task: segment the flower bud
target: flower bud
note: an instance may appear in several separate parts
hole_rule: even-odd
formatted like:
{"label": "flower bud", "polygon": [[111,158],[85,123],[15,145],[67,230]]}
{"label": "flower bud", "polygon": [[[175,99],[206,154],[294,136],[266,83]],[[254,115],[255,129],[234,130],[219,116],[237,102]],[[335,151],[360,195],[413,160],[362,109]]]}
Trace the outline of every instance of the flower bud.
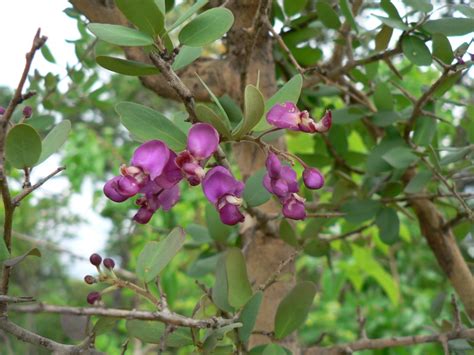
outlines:
{"label": "flower bud", "polygon": [[103,264],[107,269],[112,270],[114,268],[115,264],[114,260],[110,258],[105,258],[103,262]]}
{"label": "flower bud", "polygon": [[101,256],[99,254],[95,253],[91,255],[89,261],[90,259],[91,264],[98,267],[101,264],[102,260]]}
{"label": "flower bud", "polygon": [[97,281],[94,277],[90,275],[86,275],[84,278],[85,283],[89,284],[93,284],[97,282]]}
{"label": "flower bud", "polygon": [[26,118],[30,118],[32,115],[32,107],[28,106],[25,106],[23,110],[23,116]]}
{"label": "flower bud", "polygon": [[92,292],[88,294],[87,298],[87,302],[92,305],[98,301],[101,300],[101,294],[98,292]]}
{"label": "flower bud", "polygon": [[0,115],[3,115],[5,113],[6,109],[2,106],[0,106]]}
{"label": "flower bud", "polygon": [[303,173],[303,180],[306,187],[310,189],[320,189],[324,184],[324,178],[320,171],[318,169],[314,168],[306,168]]}

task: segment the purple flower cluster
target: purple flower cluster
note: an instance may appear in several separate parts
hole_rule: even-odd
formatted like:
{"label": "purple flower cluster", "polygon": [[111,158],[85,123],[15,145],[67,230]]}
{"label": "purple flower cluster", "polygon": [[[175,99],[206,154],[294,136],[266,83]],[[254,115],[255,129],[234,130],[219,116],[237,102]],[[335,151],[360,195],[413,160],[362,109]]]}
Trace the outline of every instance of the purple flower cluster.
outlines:
{"label": "purple flower cluster", "polygon": [[[267,158],[266,163],[267,172],[262,180],[265,188],[279,199],[283,206],[282,212],[285,217],[297,220],[301,220],[306,217],[305,204],[304,206],[305,199],[297,194],[299,191],[299,186],[297,180],[297,173],[289,166],[283,165],[276,155],[270,151]],[[321,173],[315,168],[307,168],[303,171],[303,180],[305,185],[311,189],[318,189],[322,187],[324,183],[324,179]]]}
{"label": "purple flower cluster", "polygon": [[328,131],[332,123],[332,116],[331,111],[327,111],[323,117],[319,122],[315,122],[309,115],[308,111],[300,111],[293,102],[287,102],[286,103],[274,105],[267,114],[267,119],[268,123],[278,128],[294,130],[295,131],[301,131],[309,133],[316,133],[314,132],[323,133]]}
{"label": "purple flower cluster", "polygon": [[209,201],[214,204],[220,215],[222,222],[231,225],[243,221],[244,217],[239,209],[242,201],[240,197],[243,190],[243,184],[235,179],[229,170],[221,166],[213,168],[206,173],[204,169],[208,159],[212,156],[217,149],[219,142],[218,132],[210,125],[206,123],[199,123],[192,126],[189,132],[186,150],[178,154],[172,151],[164,142],[157,140],[148,141],[137,148],[133,155],[129,166],[123,165],[120,169],[121,175],[113,178],[104,185],[104,193],[110,199],[116,202],[122,202],[140,193],[136,203],[140,208],[133,218],[137,222],[143,224],[148,223],[155,212],[161,207],[165,212],[170,209],[178,202],[180,195],[178,183],[185,177],[191,186],[197,186],[202,182],[204,192]]}

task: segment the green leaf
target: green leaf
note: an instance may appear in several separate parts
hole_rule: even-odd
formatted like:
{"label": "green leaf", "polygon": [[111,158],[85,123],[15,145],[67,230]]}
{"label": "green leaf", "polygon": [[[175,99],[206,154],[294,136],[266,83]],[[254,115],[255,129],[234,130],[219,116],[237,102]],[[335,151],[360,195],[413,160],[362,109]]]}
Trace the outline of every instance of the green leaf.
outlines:
{"label": "green leaf", "polygon": [[[129,336],[139,339],[146,343],[156,344],[160,344],[165,330],[165,326],[163,323],[154,321],[132,320],[127,320],[126,325],[127,332]],[[166,336],[166,346],[176,348],[182,347],[193,344],[193,340],[189,328],[178,328]]]}
{"label": "green leaf", "polygon": [[229,95],[226,94],[219,98],[219,101],[224,109],[230,121],[231,122],[236,123],[240,122],[243,118],[243,114],[239,106]]}
{"label": "green leaf", "polygon": [[390,0],[382,0],[381,2],[381,6],[382,8],[390,18],[395,19],[399,19],[397,20],[402,21],[402,19],[399,14],[398,11],[395,6]]}
{"label": "green leaf", "polygon": [[263,292],[258,290],[247,303],[242,310],[238,321],[242,323],[242,327],[238,330],[240,339],[245,343],[248,341],[254,328],[258,314],[263,298]]}
{"label": "green leaf", "polygon": [[315,257],[320,257],[328,255],[328,254],[330,250],[330,243],[327,241],[317,238],[319,239],[314,239],[310,241],[305,245],[304,250],[305,254]]}
{"label": "green leaf", "polygon": [[407,25],[402,21],[398,19],[376,15],[372,15],[375,17],[380,20],[383,24],[390,27],[394,29],[397,29],[405,31],[409,30],[409,26]]}
{"label": "green leaf", "polygon": [[449,153],[440,160],[440,165],[446,165],[457,162],[458,161],[462,159],[474,150],[474,146],[466,146],[468,147],[458,148],[453,151]]}
{"label": "green leaf", "polygon": [[403,1],[406,5],[410,6],[416,10],[427,13],[431,11],[432,11],[433,7],[430,0],[403,0]]}
{"label": "green leaf", "polygon": [[201,8],[207,4],[209,0],[198,0],[187,10],[182,14],[168,30],[169,33],[178,27],[186,21]]}
{"label": "green leaf", "polygon": [[287,353],[283,347],[275,343],[267,344],[262,354],[263,355],[286,355]]}
{"label": "green leaf", "polygon": [[474,18],[440,18],[442,19],[431,20],[427,21],[422,27],[425,31],[432,33],[440,33],[446,36],[461,36],[466,35],[474,31]]}
{"label": "green leaf", "polygon": [[40,158],[42,149],[41,138],[34,128],[26,124],[19,124],[10,129],[7,135],[5,145],[5,150],[6,158],[12,166],[19,169],[34,166]]}
{"label": "green leaf", "polygon": [[440,315],[442,311],[447,295],[447,293],[442,291],[437,294],[437,295],[432,301],[430,308],[430,315],[433,320],[436,320]]}
{"label": "green leaf", "polygon": [[398,169],[404,169],[408,167],[418,159],[418,157],[412,153],[411,149],[404,147],[397,147],[392,149],[385,153],[382,157],[385,161],[395,168]]}
{"label": "green leaf", "polygon": [[456,10],[460,12],[467,17],[474,18],[474,8],[469,6],[470,5],[454,5],[452,6],[453,10]]}
{"label": "green leaf", "polygon": [[271,198],[271,194],[267,191],[263,185],[263,177],[266,173],[266,169],[260,169],[248,178],[245,184],[243,195],[244,200],[246,201],[247,205],[251,207],[255,207],[260,205],[266,202]]}
{"label": "green leaf", "polygon": [[201,225],[192,223],[193,224],[190,224],[185,228],[186,232],[190,235],[194,242],[199,245],[203,244],[212,243],[212,240],[210,236],[209,232],[207,228]]}
{"label": "green leaf", "polygon": [[375,45],[376,52],[377,51],[383,51],[387,48],[393,33],[393,28],[384,24],[381,29],[377,34],[375,38],[376,47]]}
{"label": "green leaf", "polygon": [[437,123],[435,119],[431,117],[427,116],[421,116],[416,119],[413,138],[414,143],[420,146],[426,146],[430,145],[436,133]]}
{"label": "green leaf", "polygon": [[279,234],[278,234],[282,240],[283,240],[288,244],[294,247],[298,247],[298,241],[296,231],[288,221],[287,219],[283,219],[280,223],[279,230]]}
{"label": "green leaf", "polygon": [[348,22],[357,34],[358,32],[358,28],[353,15],[352,12],[350,4],[348,0],[340,0],[339,3],[341,11]]}
{"label": "green leaf", "polygon": [[119,114],[122,123],[135,137],[141,141],[146,141],[156,139],[161,140],[167,144],[169,148],[175,151],[182,151],[186,146],[186,135],[172,122],[167,118],[158,112],[145,106],[130,102],[123,102],[116,105],[115,110]]}
{"label": "green leaf", "polygon": [[31,256],[41,257],[42,256],[40,250],[37,248],[32,248],[27,252],[17,257],[11,258],[4,261],[3,263],[5,266],[12,267],[23,261],[26,257]]}
{"label": "green leaf", "polygon": [[299,13],[304,9],[306,5],[308,0],[284,0],[283,7],[284,5],[284,10],[287,15],[291,17]]}
{"label": "green leaf", "polygon": [[377,213],[382,206],[379,201],[365,199],[363,200],[355,199],[344,204],[341,209],[346,214],[345,219],[351,223],[356,224],[369,220],[375,217]]}
{"label": "green leaf", "polygon": [[195,47],[183,46],[180,50],[174,61],[172,65],[172,69],[176,71],[177,71],[185,67],[193,62],[198,58],[200,57],[202,52],[202,48],[200,47]]}
{"label": "green leaf", "polygon": [[[265,114],[276,104],[278,103],[282,104],[288,101],[296,104],[301,94],[302,87],[303,83],[303,77],[299,74],[294,76],[279,89],[271,98],[266,101],[265,106]],[[271,127],[266,121],[265,119],[262,119],[256,127],[256,130],[260,131]]]}
{"label": "green leaf", "polygon": [[374,102],[378,110],[383,111],[392,111],[394,106],[393,101],[393,97],[391,93],[390,89],[388,85],[384,83],[379,83],[376,87],[374,93]]}
{"label": "green leaf", "polygon": [[418,66],[426,66],[432,64],[432,57],[430,52],[423,40],[418,37],[414,36],[404,36],[402,40],[402,49],[405,56],[414,64]]}
{"label": "green leaf", "polygon": [[245,260],[241,250],[237,248],[231,248],[225,253],[226,264],[225,268],[227,273],[228,293],[228,301],[231,306],[238,309],[245,305],[252,296],[252,291],[247,272]]}
{"label": "green leaf", "polygon": [[10,253],[7,248],[6,246],[3,238],[0,238],[0,263],[3,263],[3,261],[10,258]]}
{"label": "green leaf", "polygon": [[374,114],[372,118],[373,123],[380,127],[387,127],[402,119],[398,112],[394,111],[379,111]]}
{"label": "green leaf", "polygon": [[335,12],[331,5],[323,1],[318,1],[316,4],[316,10],[318,14],[318,18],[327,28],[334,29],[336,30],[340,28],[341,24],[338,14]]}
{"label": "green leaf", "polygon": [[233,231],[232,227],[221,222],[219,215],[213,205],[207,204],[205,210],[205,214],[206,222],[208,227],[209,233],[213,240],[221,242],[225,242]]}
{"label": "green leaf", "polygon": [[155,66],[148,64],[136,61],[128,60],[107,56],[96,56],[96,62],[101,66],[106,69],[120,74],[132,76],[141,76],[158,74],[159,70]]}
{"label": "green leaf", "polygon": [[69,120],[64,120],[54,127],[47,135],[42,142],[42,151],[39,159],[37,165],[43,162],[53,154],[57,152],[66,141],[68,137],[69,133],[71,129],[71,124]]}
{"label": "green leaf", "polygon": [[54,125],[55,121],[54,117],[50,115],[44,115],[40,116],[35,116],[35,117],[28,120],[28,124],[35,129],[41,131],[51,128]]}
{"label": "green leaf", "polygon": [[246,85],[244,97],[245,97],[244,106],[244,116],[243,120],[236,128],[233,133],[234,138],[238,139],[251,131],[257,124],[264,114],[265,106],[264,98],[262,94],[259,89],[252,85]]}
{"label": "green leaf", "polygon": [[220,309],[227,312],[233,312],[233,307],[230,305],[228,300],[229,298],[227,275],[226,266],[226,257],[225,253],[217,260],[216,271],[216,276],[215,283],[212,289],[212,300],[215,305]]}
{"label": "green leaf", "polygon": [[92,332],[95,336],[99,336],[108,332],[112,330],[120,319],[119,318],[111,317],[102,317],[104,318],[99,318],[99,319],[94,325]]}
{"label": "green leaf", "polygon": [[225,122],[225,119],[220,116],[212,109],[208,106],[202,103],[198,103],[195,108],[196,115],[201,122],[205,122],[211,124],[222,136],[226,137],[230,137],[231,135],[230,131]]}
{"label": "green leaf", "polygon": [[199,15],[182,28],[178,36],[180,43],[193,47],[200,47],[211,43],[220,38],[231,28],[234,21],[234,17],[231,11],[226,8],[219,7],[208,10]]}
{"label": "green leaf", "polygon": [[96,23],[92,23],[88,25],[89,30],[97,37],[102,40],[109,43],[121,46],[145,46],[152,45],[154,42],[153,38],[147,34],[124,26],[118,25],[104,24]]}
{"label": "green leaf", "polygon": [[454,58],[453,51],[450,43],[448,39],[445,35],[439,33],[435,33],[432,35],[433,55],[442,61],[446,64],[451,64]]}
{"label": "green leaf", "polygon": [[231,127],[230,122],[226,112],[220,102],[216,95],[215,95],[203,80],[197,75],[199,80],[205,88],[207,92],[208,92],[211,99],[215,104],[218,108],[220,112],[219,116],[221,116],[222,117],[222,121],[230,133]]}
{"label": "green leaf", "polygon": [[274,322],[275,339],[281,339],[292,333],[294,331],[304,323],[311,307],[316,291],[316,287],[312,282],[304,281],[297,284],[284,298],[280,303],[277,309]]}
{"label": "green leaf", "polygon": [[404,142],[399,138],[395,138],[386,137],[377,145],[372,148],[370,153],[367,158],[367,172],[370,174],[377,174],[382,172],[386,172],[392,170],[392,168],[382,157],[386,152],[395,147],[404,146]]}
{"label": "green leaf", "polygon": [[153,37],[161,34],[164,29],[164,14],[157,5],[156,0],[115,0],[115,3],[128,20],[138,27],[143,32]]}
{"label": "green leaf", "polygon": [[332,120],[333,124],[340,125],[345,125],[359,120],[363,118],[366,114],[364,110],[357,106],[348,106],[344,108],[332,111]]}
{"label": "green leaf", "polygon": [[146,283],[153,281],[177,253],[181,248],[185,241],[185,233],[183,229],[179,227],[175,227],[170,233],[170,234],[159,242],[153,241],[148,242],[138,257],[136,271],[138,277]]}
{"label": "green leaf", "polygon": [[221,255],[222,254],[216,254],[206,257],[200,257],[196,260],[188,267],[187,271],[187,275],[193,278],[199,278],[205,276],[205,275],[213,272],[216,268],[217,262]]}
{"label": "green leaf", "polygon": [[429,171],[420,171],[418,174],[413,177],[407,185],[404,190],[405,193],[417,193],[422,191],[426,186],[428,184],[432,177],[432,173]]}
{"label": "green leaf", "polygon": [[49,48],[45,43],[41,48],[41,52],[44,58],[49,62],[55,64],[56,62],[56,61]]}
{"label": "green leaf", "polygon": [[378,211],[376,218],[376,224],[379,230],[379,234],[382,241],[390,246],[399,240],[400,222],[397,213],[395,209],[387,207],[383,207]]}
{"label": "green leaf", "polygon": [[225,335],[233,330],[242,326],[242,323],[234,323],[219,328],[208,331],[208,332],[205,338],[204,343],[202,347],[202,352],[205,354],[209,354],[226,355],[232,353],[232,349],[229,353],[229,348],[225,344],[222,348],[224,349],[223,352],[219,352],[219,349],[214,350],[218,344],[219,341],[224,339]]}
{"label": "green leaf", "polygon": [[462,72],[460,71],[449,75],[442,83],[442,84],[438,86],[438,88],[434,91],[433,96],[434,98],[438,98],[444,95],[449,89],[456,84],[461,77],[462,76]]}

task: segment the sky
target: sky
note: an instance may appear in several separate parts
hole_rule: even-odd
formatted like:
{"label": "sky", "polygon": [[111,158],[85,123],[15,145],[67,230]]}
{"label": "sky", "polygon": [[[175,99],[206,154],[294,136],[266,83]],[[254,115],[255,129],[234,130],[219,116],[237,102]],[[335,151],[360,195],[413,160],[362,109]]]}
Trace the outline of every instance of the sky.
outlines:
{"label": "sky", "polygon": [[[37,54],[33,63],[33,69],[38,69],[43,75],[49,72],[58,73],[64,76],[67,63],[73,65],[77,61],[74,51],[74,46],[65,41],[79,38],[79,33],[75,21],[64,14],[63,10],[71,5],[65,0],[0,0],[0,37],[1,49],[0,86],[16,87],[22,71],[25,53],[30,49],[33,37],[38,28],[42,28],[42,34],[48,37],[47,44],[58,63],[52,64],[46,61],[41,54]],[[70,207],[77,210],[77,206],[81,206],[81,217],[88,221],[80,226],[77,231],[77,237],[72,240],[66,239],[61,239],[61,231],[53,231],[54,237],[62,246],[86,257],[94,252],[102,252],[111,227],[110,221],[102,218],[93,208],[92,195],[93,188],[92,181],[86,180],[81,193],[73,196]],[[59,156],[55,155],[33,170],[32,180],[35,181],[53,171],[60,163]],[[38,196],[44,196],[68,188],[69,184],[66,178],[62,177],[49,182],[39,191],[35,192]],[[86,262],[76,261],[69,263],[71,274],[80,277],[86,273],[90,272],[90,265]],[[453,48],[465,41],[471,40],[469,36],[450,38]],[[370,23],[367,27],[374,28],[378,25],[378,20],[369,18]],[[393,2],[399,10],[403,8],[402,2],[398,0]]]}

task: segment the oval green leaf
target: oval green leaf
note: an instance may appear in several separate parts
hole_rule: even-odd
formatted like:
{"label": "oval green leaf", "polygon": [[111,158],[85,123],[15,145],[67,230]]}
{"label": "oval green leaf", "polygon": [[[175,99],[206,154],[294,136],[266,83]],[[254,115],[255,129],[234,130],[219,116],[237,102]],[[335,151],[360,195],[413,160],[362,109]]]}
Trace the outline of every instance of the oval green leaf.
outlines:
{"label": "oval green leaf", "polygon": [[135,138],[141,141],[145,141],[155,139],[161,140],[167,144],[169,148],[175,151],[180,151],[185,148],[187,139],[185,134],[172,122],[167,118],[158,112],[145,106],[130,102],[123,102],[116,105],[115,110],[119,114],[122,123],[132,134]]}
{"label": "oval green leaf", "polygon": [[146,283],[153,281],[177,253],[181,248],[185,241],[185,233],[183,229],[179,227],[175,227],[170,233],[170,234],[159,242],[153,241],[147,243],[138,257],[136,271],[138,277]]}
{"label": "oval green leaf", "polygon": [[34,128],[26,124],[18,124],[9,131],[6,138],[5,149],[6,158],[13,167],[20,169],[33,166],[37,163],[41,155],[42,147],[41,138]]}
{"label": "oval green leaf", "polygon": [[330,4],[329,4],[324,1],[318,1],[316,4],[316,10],[318,14],[318,18],[327,28],[334,29],[336,30],[340,28],[341,24],[339,17]]}
{"label": "oval green leaf", "polygon": [[[132,320],[127,320],[126,325],[127,332],[129,336],[139,339],[146,343],[157,344],[161,343],[165,329],[165,325],[162,323],[154,321]],[[193,344],[191,333],[189,328],[179,328],[170,333],[166,338],[166,346],[171,347],[181,347]]]}
{"label": "oval green leaf", "polygon": [[446,64],[450,64],[454,58],[453,51],[450,43],[448,39],[445,35],[438,33],[434,33],[432,36],[433,52],[433,56],[438,58]]}
{"label": "oval green leaf", "polygon": [[398,241],[399,237],[400,222],[397,213],[395,209],[387,207],[383,207],[378,211],[376,218],[376,224],[379,230],[379,235],[382,241],[386,244],[391,245]]}
{"label": "oval green leaf", "polygon": [[276,339],[281,339],[292,333],[294,331],[304,323],[311,307],[316,291],[316,286],[311,282],[305,281],[297,284],[285,297],[280,303],[276,312],[274,323],[274,331]]}
{"label": "oval green leaf", "polygon": [[132,76],[141,76],[158,74],[159,70],[155,66],[148,64],[136,61],[128,60],[107,56],[96,56],[96,62],[101,66],[106,69],[120,74]]}
{"label": "oval green leaf", "polygon": [[96,23],[92,23],[88,25],[89,30],[97,37],[102,40],[109,43],[121,46],[145,46],[152,45],[154,42],[153,38],[147,34],[134,29],[119,25],[104,24]]}
{"label": "oval green leaf", "polygon": [[443,19],[429,20],[421,27],[428,32],[433,33],[440,33],[446,36],[462,36],[474,32],[474,18],[441,18]]}
{"label": "oval green leaf", "polygon": [[419,38],[415,36],[405,36],[402,40],[402,48],[403,52],[408,59],[414,64],[418,66],[426,66],[432,64],[432,57],[430,52],[424,41]]}
{"label": "oval green leaf", "polygon": [[168,32],[170,32],[178,27],[182,24],[187,20],[201,8],[208,3],[208,0],[198,0],[176,20],[174,24],[169,28]]}
{"label": "oval green leaf", "polygon": [[36,164],[40,164],[48,158],[53,154],[57,152],[66,141],[68,137],[69,133],[71,129],[71,124],[69,120],[64,120],[52,129],[44,139],[42,142],[42,151],[39,159]]}
{"label": "oval green leaf", "polygon": [[375,105],[379,111],[392,111],[394,106],[393,101],[393,97],[390,90],[389,86],[384,83],[379,83],[376,87],[374,93],[374,101]]}
{"label": "oval green leaf", "polygon": [[172,69],[176,71],[181,69],[192,63],[194,61],[201,56],[202,51],[202,47],[195,47],[183,46],[180,50],[174,61],[172,65]]}
{"label": "oval green leaf", "polygon": [[155,36],[161,34],[164,29],[164,15],[157,5],[156,0],[115,0],[116,5],[127,18],[142,31],[151,36]]}
{"label": "oval green leaf", "polygon": [[225,8],[214,8],[204,12],[195,18],[185,26],[183,27],[178,36],[180,43],[193,47],[200,47],[209,44],[222,37],[231,27],[234,21],[234,17],[231,11]]}
{"label": "oval green leaf", "polygon": [[244,200],[246,201],[247,205],[251,207],[255,207],[260,205],[266,202],[271,198],[271,194],[267,191],[263,185],[263,178],[266,173],[266,169],[260,169],[248,178],[245,184],[243,195]]}
{"label": "oval green leaf", "polygon": [[4,263],[5,266],[12,267],[18,264],[23,261],[26,257],[31,256],[41,257],[42,255],[39,249],[37,248],[32,248],[27,252],[19,256],[9,259],[5,260]]}
{"label": "oval green leaf", "polygon": [[249,132],[257,125],[259,121],[262,117],[264,113],[265,105],[264,98],[262,94],[258,88],[252,85],[248,85],[245,89],[244,118],[234,131],[233,136],[237,139],[241,137]]}
{"label": "oval green leaf", "polygon": [[258,290],[252,297],[243,308],[239,318],[239,322],[241,322],[242,326],[239,330],[239,336],[242,342],[246,343],[250,337],[255,325],[258,314],[263,298],[263,292]]}
{"label": "oval green leaf", "polygon": [[233,307],[229,303],[228,298],[228,287],[226,265],[226,257],[223,253],[217,262],[216,267],[216,272],[215,283],[212,289],[212,300],[215,305],[220,309],[227,312],[233,312]]}
{"label": "oval green leaf", "polygon": [[201,122],[205,122],[211,124],[222,136],[226,137],[230,137],[230,131],[225,123],[225,119],[220,116],[213,110],[205,104],[198,103],[195,108],[196,115]]}
{"label": "oval green leaf", "polygon": [[226,264],[225,268],[227,273],[228,295],[228,301],[230,305],[237,309],[242,308],[252,296],[252,291],[247,272],[245,260],[241,250],[237,248],[230,248],[225,255]]}

